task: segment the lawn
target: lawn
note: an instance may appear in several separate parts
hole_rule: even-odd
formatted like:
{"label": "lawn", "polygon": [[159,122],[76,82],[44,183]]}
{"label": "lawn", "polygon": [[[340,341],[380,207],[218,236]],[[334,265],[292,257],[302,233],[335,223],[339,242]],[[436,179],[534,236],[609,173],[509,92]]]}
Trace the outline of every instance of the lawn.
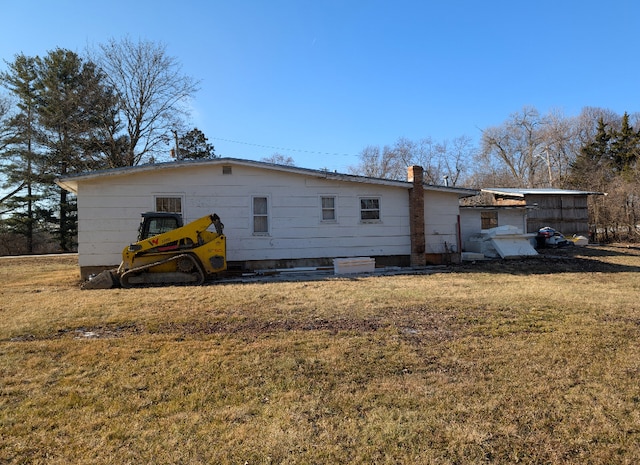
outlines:
{"label": "lawn", "polygon": [[205,286],[80,291],[76,257],[0,258],[0,464],[212,464],[408,463],[443,464],[510,463],[640,464],[640,250],[630,247],[592,247],[550,251],[538,259],[481,262],[435,269],[435,273],[392,276],[357,276],[311,280],[220,283]]}

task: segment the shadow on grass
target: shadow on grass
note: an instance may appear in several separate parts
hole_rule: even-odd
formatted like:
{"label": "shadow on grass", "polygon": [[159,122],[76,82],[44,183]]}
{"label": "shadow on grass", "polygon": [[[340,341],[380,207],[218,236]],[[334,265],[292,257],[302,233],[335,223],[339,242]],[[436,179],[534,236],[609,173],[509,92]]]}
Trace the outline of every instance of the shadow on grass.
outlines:
{"label": "shadow on grass", "polygon": [[[275,282],[344,280],[357,281],[364,278],[397,275],[419,275],[443,273],[488,273],[521,275],[571,273],[607,273],[640,272],[640,246],[599,246],[577,247],[570,246],[565,248],[550,249],[541,249],[538,256],[516,259],[490,259],[451,265],[428,266],[423,269],[406,268],[386,270],[378,270],[374,273],[336,275],[331,272],[277,273],[270,275],[223,279],[208,285],[215,285],[246,283],[265,284]],[[619,263],[625,261],[633,264]]]}
{"label": "shadow on grass", "polygon": [[[590,246],[586,247],[570,247],[554,249],[541,249],[538,256],[516,259],[498,259],[465,263],[455,268],[453,272],[481,272],[513,274],[523,275],[536,274],[578,273],[582,272],[589,273],[600,272],[605,273],[640,272],[640,248],[635,246]],[[624,260],[634,264],[624,264]]]}

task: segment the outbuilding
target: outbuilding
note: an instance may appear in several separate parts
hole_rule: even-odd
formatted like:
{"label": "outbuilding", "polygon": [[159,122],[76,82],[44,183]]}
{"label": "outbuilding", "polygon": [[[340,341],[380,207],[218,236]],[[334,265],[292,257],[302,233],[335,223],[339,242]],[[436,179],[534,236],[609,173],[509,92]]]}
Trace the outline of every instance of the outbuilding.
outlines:
{"label": "outbuilding", "polygon": [[64,177],[56,181],[59,186],[77,195],[79,263],[82,277],[119,264],[123,247],[135,240],[141,213],[147,211],[175,212],[182,215],[185,223],[215,212],[224,222],[227,241],[227,261],[231,267],[246,270],[328,265],[336,258],[353,257],[373,257],[377,266],[423,266],[428,263],[459,262],[461,250],[459,199],[477,194],[475,190],[423,184],[422,167],[409,167],[407,181],[386,180],[233,158],[218,158],[213,160],[171,162],[105,170]]}
{"label": "outbuilding", "polygon": [[463,244],[470,235],[491,228],[508,225],[517,227],[525,233],[537,233],[541,228],[550,227],[566,235],[582,235],[588,238],[592,223],[589,218],[588,203],[588,197],[594,195],[605,195],[601,192],[547,188],[482,188],[480,194],[474,197],[465,198],[462,202],[461,211],[461,220],[463,235]]}

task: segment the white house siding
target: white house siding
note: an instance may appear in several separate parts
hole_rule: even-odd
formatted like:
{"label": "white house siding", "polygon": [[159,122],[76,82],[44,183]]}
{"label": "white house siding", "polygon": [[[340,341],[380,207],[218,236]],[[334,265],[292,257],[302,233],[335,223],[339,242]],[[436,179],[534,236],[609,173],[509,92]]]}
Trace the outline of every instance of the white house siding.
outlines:
{"label": "white house siding", "polygon": [[[217,213],[225,225],[228,261],[272,260],[308,258],[391,255],[408,255],[410,251],[408,216],[408,193],[406,189],[390,186],[322,179],[283,171],[260,169],[252,166],[232,165],[232,174],[222,174],[222,164],[208,166],[177,166],[171,169],[125,172],[78,182],[78,243],[80,267],[114,266],[119,263],[123,247],[135,240],[141,212],[155,210],[154,195],[183,196],[183,218],[188,222],[210,213]],[[252,196],[268,197],[270,232],[265,237],[252,234]],[[373,223],[360,222],[360,197],[380,197],[381,221]],[[321,222],[321,195],[335,196],[337,221]],[[437,204],[456,204],[453,211],[457,212],[457,195],[439,196]]]}
{"label": "white house siding", "polygon": [[481,217],[480,210],[464,208],[460,208],[460,215],[462,239],[462,246],[464,251],[465,244],[469,239],[472,235],[480,233],[481,229]]}
{"label": "white house siding", "polygon": [[425,191],[425,240],[426,244],[425,251],[426,254],[444,254],[454,252],[459,253],[458,246],[458,197],[449,193],[432,191]]}

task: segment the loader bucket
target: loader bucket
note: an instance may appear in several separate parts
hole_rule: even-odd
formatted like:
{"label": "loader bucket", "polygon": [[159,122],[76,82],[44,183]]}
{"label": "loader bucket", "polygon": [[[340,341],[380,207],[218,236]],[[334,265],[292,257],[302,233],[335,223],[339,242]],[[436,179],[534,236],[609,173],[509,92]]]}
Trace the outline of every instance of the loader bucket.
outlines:
{"label": "loader bucket", "polygon": [[90,277],[88,281],[84,282],[80,288],[84,290],[97,289],[110,289],[117,286],[117,279],[114,275],[113,270],[105,270],[97,275]]}

